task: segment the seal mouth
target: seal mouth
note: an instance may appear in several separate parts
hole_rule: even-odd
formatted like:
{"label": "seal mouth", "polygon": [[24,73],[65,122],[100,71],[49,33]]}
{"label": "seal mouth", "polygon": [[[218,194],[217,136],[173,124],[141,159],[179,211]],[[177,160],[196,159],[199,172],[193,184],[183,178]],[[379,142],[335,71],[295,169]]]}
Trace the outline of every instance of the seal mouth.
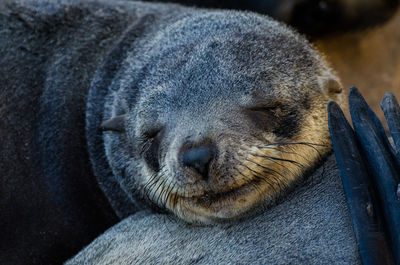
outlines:
{"label": "seal mouth", "polygon": [[198,206],[206,208],[214,208],[214,211],[221,207],[228,207],[238,202],[242,204],[246,202],[246,197],[250,196],[253,191],[255,191],[255,186],[259,185],[260,181],[261,180],[253,179],[239,186],[233,187],[229,190],[217,192],[215,191],[204,191],[202,195],[183,196],[179,196],[181,200],[183,200],[189,204]]}

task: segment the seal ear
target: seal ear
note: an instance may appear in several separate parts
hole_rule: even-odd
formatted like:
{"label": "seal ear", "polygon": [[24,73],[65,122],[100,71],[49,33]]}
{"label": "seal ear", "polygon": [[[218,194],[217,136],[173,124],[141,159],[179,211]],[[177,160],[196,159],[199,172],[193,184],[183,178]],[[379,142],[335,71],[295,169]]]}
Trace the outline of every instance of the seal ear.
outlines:
{"label": "seal ear", "polygon": [[332,77],[333,78],[324,78],[322,81],[322,86],[325,92],[326,91],[328,93],[333,94],[331,93],[337,94],[342,92],[343,90],[343,88],[339,81]]}
{"label": "seal ear", "polygon": [[100,129],[103,131],[108,131],[125,132],[125,128],[126,114],[122,115],[121,115],[113,117],[105,121],[100,125]]}

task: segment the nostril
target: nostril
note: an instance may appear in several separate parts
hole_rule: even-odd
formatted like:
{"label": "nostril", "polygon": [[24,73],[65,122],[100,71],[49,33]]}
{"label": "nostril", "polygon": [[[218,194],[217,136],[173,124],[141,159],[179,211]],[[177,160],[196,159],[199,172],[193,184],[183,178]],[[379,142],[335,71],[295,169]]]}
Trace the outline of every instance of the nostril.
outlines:
{"label": "nostril", "polygon": [[205,178],[209,177],[208,176],[209,165],[214,156],[215,150],[211,147],[207,147],[201,146],[203,147],[198,147],[189,149],[182,153],[182,161],[184,165],[193,168],[197,171]]}

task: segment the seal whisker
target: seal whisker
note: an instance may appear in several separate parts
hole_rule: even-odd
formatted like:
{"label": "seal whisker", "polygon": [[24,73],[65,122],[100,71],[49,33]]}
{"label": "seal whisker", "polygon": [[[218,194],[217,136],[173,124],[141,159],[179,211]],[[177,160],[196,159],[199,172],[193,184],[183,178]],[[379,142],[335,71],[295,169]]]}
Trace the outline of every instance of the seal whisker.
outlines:
{"label": "seal whisker", "polygon": [[250,153],[252,156],[257,157],[264,158],[279,165],[283,167],[285,167],[285,166],[275,161],[276,160],[280,161],[285,162],[291,163],[301,168],[304,168],[304,165],[298,162],[293,160],[280,158],[276,157],[269,156],[256,154],[257,153]]}
{"label": "seal whisker", "polygon": [[[250,180],[252,179],[244,175],[241,171],[237,170],[236,171],[244,177],[247,178],[249,184],[253,186],[261,196],[264,193],[259,189],[261,188]],[[275,189],[272,183],[267,180],[269,179],[260,176],[256,174],[253,173],[252,176],[258,180],[261,181],[265,182],[267,185],[275,190]]]}
{"label": "seal whisker", "polygon": [[[150,184],[152,185],[150,186],[149,187],[149,196],[151,201],[157,204],[157,201],[155,201],[155,197],[162,181],[160,181],[160,176],[159,174],[155,174],[154,182]],[[157,188],[154,187],[158,186],[157,187]]]}
{"label": "seal whisker", "polygon": [[173,197],[171,199],[171,203],[172,209],[175,209],[177,205],[179,199],[178,194],[180,194],[182,188],[178,186],[177,189],[177,191],[173,193]]}
{"label": "seal whisker", "polygon": [[143,187],[144,193],[148,200],[151,201],[150,194],[151,190],[152,191],[151,187],[152,189],[153,184],[156,180],[157,174],[152,174],[149,180],[145,183]]}
{"label": "seal whisker", "polygon": [[176,181],[171,180],[169,186],[172,187],[168,190],[165,201],[165,205],[169,202],[171,195],[173,195],[172,191],[173,191],[176,185]]}
{"label": "seal whisker", "polygon": [[162,204],[165,209],[168,203],[168,197],[170,196],[171,192],[171,191],[173,187],[174,186],[172,181],[170,181],[166,183],[167,186],[166,187],[161,194],[163,194],[163,196],[161,196],[161,199],[163,203]]}
{"label": "seal whisker", "polygon": [[[280,166],[285,170],[289,171],[290,173],[290,174],[294,175],[293,171],[290,168],[283,165],[274,160],[275,157],[266,156],[265,158],[270,161]],[[289,160],[284,162],[290,162],[292,165],[292,163],[301,168],[303,167],[303,165],[295,161]],[[294,163],[298,163],[300,165],[298,165]]]}
{"label": "seal whisker", "polygon": [[164,211],[154,200],[154,196],[155,192],[153,188],[157,183],[159,181],[158,176],[157,174],[153,174],[151,184],[150,182],[146,183],[151,185],[147,185],[147,190],[145,190],[145,195],[148,203],[151,208],[157,211]]}
{"label": "seal whisker", "polygon": [[250,183],[252,179],[247,176],[240,171],[239,169],[235,168],[233,169],[246,179],[246,181]]}
{"label": "seal whisker", "polygon": [[[252,172],[252,176],[266,183],[272,188],[276,191],[274,185],[274,184],[278,184],[278,186],[280,186],[279,181],[278,182],[274,175],[271,174],[270,176],[272,176],[275,181],[274,182],[270,182],[270,179],[260,176],[258,172],[255,171],[244,165],[242,165]],[[240,172],[238,173],[246,178],[248,178],[248,177],[244,175],[241,171],[237,169],[237,172]],[[251,182],[250,180],[249,182]]]}
{"label": "seal whisker", "polygon": [[152,182],[156,180],[155,179],[157,175],[156,173],[153,173],[143,186],[143,187],[145,190],[148,189]]}
{"label": "seal whisker", "polygon": [[[283,175],[277,171],[275,170],[262,165],[254,161],[249,159],[245,159],[246,161],[251,162],[260,167],[268,171],[272,171],[277,174],[283,178],[285,178],[284,175]],[[249,168],[250,167],[245,166],[252,171],[254,171]]]}
{"label": "seal whisker", "polygon": [[[246,160],[250,162],[251,162],[264,169],[263,173],[268,174],[268,176],[273,178],[275,182],[274,182],[277,186],[278,184],[279,189],[282,189],[281,183],[283,183],[285,187],[286,186],[285,182],[281,181],[283,180],[287,180],[287,179],[284,175],[273,169],[268,167],[266,167],[255,162],[256,161]],[[259,172],[253,171],[253,173],[259,174]],[[263,178],[265,177],[263,176],[259,176]]]}
{"label": "seal whisker", "polygon": [[[160,181],[158,186],[156,190],[156,191],[158,194],[156,201],[157,204],[160,204],[160,200],[162,195],[165,190],[165,184],[167,180],[167,178],[165,176],[161,175],[160,177],[161,181]],[[161,189],[159,193],[158,190],[160,189],[161,186]]]}
{"label": "seal whisker", "polygon": [[151,201],[153,200],[150,197],[150,192],[151,192],[154,185],[156,184],[158,175],[161,174],[159,175],[163,174],[165,167],[166,166],[162,166],[160,169],[160,171],[157,175],[157,173],[152,174],[149,180],[144,184],[143,189],[148,200]]}
{"label": "seal whisker", "polygon": [[260,145],[256,147],[261,149],[264,148],[271,148],[271,146],[277,146],[290,147],[293,145],[301,145],[306,146],[311,148],[318,153],[318,157],[321,158],[322,156],[321,152],[314,146],[325,147],[326,149],[327,145],[314,143],[308,142],[277,142],[268,144],[264,145]]}
{"label": "seal whisker", "polygon": [[256,147],[261,148],[267,148],[271,146],[284,146],[297,145],[301,145],[309,147],[313,149],[319,153],[318,149],[315,148],[315,146],[323,147],[327,147],[327,145],[315,143],[307,142],[274,142],[276,143],[271,143],[263,145],[259,145]]}
{"label": "seal whisker", "polygon": [[250,183],[250,184],[256,191],[259,195],[259,196],[263,196],[263,193],[259,186],[255,183]]}
{"label": "seal whisker", "polygon": [[309,163],[310,163],[309,159],[302,155],[296,152],[292,152],[276,148],[277,147],[268,147],[270,148],[281,152],[282,153],[295,155],[300,157],[305,160]]}
{"label": "seal whisker", "polygon": [[275,143],[270,143],[262,146],[277,145],[301,145],[312,146],[316,146],[327,147],[327,145],[317,143],[307,142],[273,142]]}
{"label": "seal whisker", "polygon": [[160,192],[158,194],[157,200],[155,201],[161,205],[165,206],[164,203],[164,195],[167,191],[170,186],[168,185],[170,185],[167,179],[164,175],[162,175],[161,188]]}

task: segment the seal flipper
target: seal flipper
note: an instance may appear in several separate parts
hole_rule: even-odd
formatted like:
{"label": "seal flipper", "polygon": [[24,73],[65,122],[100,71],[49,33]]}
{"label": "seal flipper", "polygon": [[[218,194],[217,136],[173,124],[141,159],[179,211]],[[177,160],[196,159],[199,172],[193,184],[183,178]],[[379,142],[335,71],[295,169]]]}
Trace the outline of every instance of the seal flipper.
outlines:
{"label": "seal flipper", "polygon": [[105,121],[100,125],[100,129],[104,131],[108,131],[125,132],[125,128],[126,114],[122,115],[121,115],[113,117]]}
{"label": "seal flipper", "polygon": [[363,264],[391,264],[391,254],[385,239],[384,231],[379,224],[379,219],[383,220],[378,211],[373,210],[376,203],[372,197],[370,187],[370,177],[362,155],[359,150],[359,144],[352,129],[346,119],[338,104],[332,101],[328,103],[328,119],[330,132],[335,155],[338,165],[348,205],[352,219],[353,228],[357,239],[359,251]]}
{"label": "seal flipper", "polygon": [[369,107],[357,89],[354,87],[350,89],[349,100],[350,112],[357,137],[361,144],[362,149],[372,174],[372,181],[375,187],[380,202],[386,225],[391,248],[394,255],[395,264],[400,264],[400,201],[396,193],[400,177],[399,169],[392,154],[392,149],[381,124],[375,114]]}
{"label": "seal flipper", "polygon": [[393,152],[397,159],[400,166],[400,108],[398,103],[396,99],[393,94],[388,92],[385,95],[381,102],[381,107],[383,111],[389,127],[396,148],[396,152]]}

